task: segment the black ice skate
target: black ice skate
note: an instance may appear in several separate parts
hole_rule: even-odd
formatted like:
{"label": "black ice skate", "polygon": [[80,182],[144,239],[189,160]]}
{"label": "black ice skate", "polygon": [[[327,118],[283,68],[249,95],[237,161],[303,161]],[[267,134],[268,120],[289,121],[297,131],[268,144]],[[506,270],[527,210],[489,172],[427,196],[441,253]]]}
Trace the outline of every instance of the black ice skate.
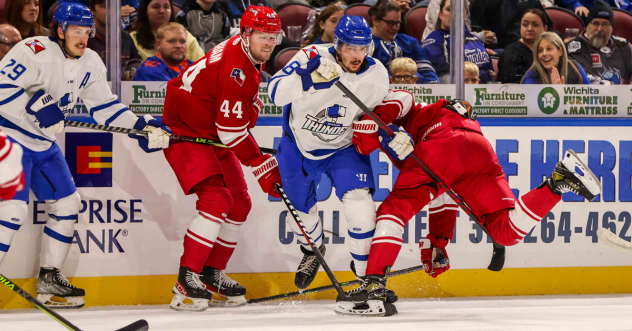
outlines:
{"label": "black ice skate", "polygon": [[[199,275],[193,272],[187,267],[180,267],[177,281],[173,289],[174,296],[170,305],[172,309],[180,311],[206,311],[209,305],[208,302],[212,300],[212,294],[200,280]],[[185,303],[185,299],[189,299],[192,303]]]}
{"label": "black ice skate", "polygon": [[[295,277],[295,285],[301,290],[306,289],[313,281],[320,267],[320,264],[314,252],[305,249],[302,244],[300,248],[304,255],[298,267]],[[324,244],[318,248],[324,258],[326,251],[326,247]]]}
{"label": "black ice skate", "polygon": [[224,306],[235,307],[245,305],[247,301],[244,296],[246,293],[246,288],[227,276],[222,270],[219,270],[209,266],[205,266],[199,278],[209,291],[221,297],[226,300],[214,300],[209,301],[209,306]]}
{"label": "black ice skate", "polygon": [[[390,302],[388,302],[388,296],[386,287],[387,277],[380,275],[367,275],[364,281],[357,290],[347,296],[339,295],[337,299],[336,306],[334,310],[337,314],[344,315],[352,315],[374,317],[391,316],[397,314],[397,308]],[[389,267],[385,269],[385,275],[388,274]]]}
{"label": "black ice skate", "polygon": [[[345,292],[348,297],[352,295],[360,292],[366,289],[367,282],[365,282],[367,276],[361,276],[357,275],[354,262],[352,259],[350,267],[356,277],[356,279],[362,282],[358,287]],[[386,289],[386,301],[389,303],[395,303],[398,299],[398,297],[394,291]],[[343,298],[340,294],[339,296],[338,294],[337,301]]]}
{"label": "black ice skate", "polygon": [[591,202],[596,196],[602,192],[602,187],[601,183],[583,161],[578,157],[574,151],[569,149],[565,152],[563,160],[558,162],[552,175],[543,182],[539,187],[540,188],[546,185],[556,194],[562,194],[570,191],[583,197]]}
{"label": "black ice skate", "polygon": [[[55,268],[40,268],[39,279],[36,287],[36,291],[38,295],[37,299],[49,308],[60,309],[76,309],[81,308],[86,304],[83,298],[85,295],[85,291],[70,284],[68,280],[61,273],[59,269]],[[62,298],[66,300],[65,302],[52,300],[55,297]]]}

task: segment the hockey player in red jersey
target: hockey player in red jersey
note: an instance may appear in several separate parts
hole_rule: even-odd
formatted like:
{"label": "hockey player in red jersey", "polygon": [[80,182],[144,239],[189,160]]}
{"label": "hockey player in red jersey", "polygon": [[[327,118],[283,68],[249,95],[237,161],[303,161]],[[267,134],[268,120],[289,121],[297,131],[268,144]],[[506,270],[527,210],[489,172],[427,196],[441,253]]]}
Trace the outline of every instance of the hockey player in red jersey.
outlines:
{"label": "hockey player in red jersey", "polygon": [[[397,313],[391,296],[386,295],[386,274],[395,261],[402,245],[402,236],[406,223],[427,204],[444,191],[424,172],[411,155],[413,152],[439,178],[468,204],[495,241],[506,246],[516,245],[560,201],[562,193],[571,191],[591,201],[601,192],[601,184],[581,159],[571,149],[565,152],[563,160],[558,163],[552,175],[537,187],[515,200],[505,176],[492,147],[483,134],[470,105],[464,101],[441,101],[427,106],[415,105],[411,94],[404,91],[393,91],[387,98],[395,99],[397,106],[387,105],[376,108],[375,112],[396,134],[391,138],[371,120],[366,118],[353,125],[362,129],[354,134],[354,144],[360,153],[366,154],[381,146],[391,157],[401,161],[401,171],[389,195],[378,209],[376,230],[372,241],[366,273],[367,277],[360,288],[347,297],[339,296],[335,312],[343,314],[388,316]],[[426,252],[424,265],[431,269],[428,273],[436,275],[447,270],[447,255],[445,248],[455,225],[451,221],[430,229],[430,234],[420,245],[430,245],[431,250]],[[433,261],[427,261],[429,252]]]}
{"label": "hockey player in red jersey", "polygon": [[[198,212],[191,222],[184,239],[184,253],[181,259],[178,279],[173,289],[174,295],[171,305],[172,309],[204,311],[212,301],[212,292],[224,297],[229,304],[245,304],[245,288],[225,275],[224,270],[236,246],[240,226],[246,219],[251,207],[251,203],[241,165],[250,167],[264,192],[279,198],[274,185],[281,182],[275,157],[261,154],[258,145],[247,130],[254,127],[259,113],[263,105],[258,96],[261,70],[282,37],[281,21],[273,10],[267,7],[250,6],[242,16],[240,24],[241,35],[232,38],[216,46],[207,55],[191,66],[180,76],[171,80],[167,88],[163,121],[170,126],[175,134],[200,137],[221,141],[227,148],[188,143],[175,143],[163,152],[174,171],[185,194],[197,194],[196,208]],[[187,298],[192,300],[193,305],[182,302]]]}
{"label": "hockey player in red jersey", "polygon": [[22,164],[22,156],[23,152],[20,145],[16,143],[12,143],[2,131],[0,131],[0,201],[5,200],[9,200],[13,198],[17,192],[23,189],[25,183]]}

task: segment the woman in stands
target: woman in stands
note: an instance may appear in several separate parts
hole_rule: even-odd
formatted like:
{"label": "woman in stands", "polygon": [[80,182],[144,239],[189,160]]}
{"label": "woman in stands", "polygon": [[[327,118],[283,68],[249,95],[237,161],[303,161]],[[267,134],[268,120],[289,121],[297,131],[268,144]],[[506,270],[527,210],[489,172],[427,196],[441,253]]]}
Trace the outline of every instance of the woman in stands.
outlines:
{"label": "woman in stands", "polygon": [[417,84],[438,83],[439,79],[435,70],[431,64],[426,53],[419,44],[418,40],[413,37],[403,34],[398,33],[402,23],[400,4],[391,0],[380,0],[375,5],[370,8],[368,13],[371,18],[370,24],[373,35],[373,40],[375,47],[372,57],[380,61],[388,69],[390,64],[395,58],[406,57],[413,59],[417,65]]}
{"label": "woman in stands", "polygon": [[23,39],[36,36],[47,36],[50,31],[43,26],[42,9],[39,0],[6,0],[5,4],[6,12],[6,22],[17,28]]}
{"label": "woman in stands", "polygon": [[316,18],[313,33],[307,37],[305,45],[316,44],[333,43],[335,28],[339,20],[345,14],[343,9],[340,5],[334,4],[326,7],[322,11]]}
{"label": "woman in stands", "polygon": [[573,60],[569,60],[562,39],[556,34],[552,32],[543,32],[536,40],[533,49],[534,62],[530,69],[524,76],[521,83],[524,84],[591,84],[584,70],[578,63]]}
{"label": "woman in stands", "polygon": [[[438,75],[442,83],[449,83],[450,69],[449,56],[450,48],[450,0],[442,0],[440,6],[439,18],[436,24],[436,29],[424,40],[422,45]],[[466,26],[465,31],[465,37],[464,52],[465,60],[475,64],[479,67],[480,83],[485,84],[495,80],[496,73],[493,70],[491,59],[482,41],[468,30]]]}
{"label": "woman in stands", "polygon": [[[132,29],[131,36],[140,55],[143,61],[147,58],[156,55],[156,34],[159,27],[168,22],[175,22],[171,0],[141,0],[138,11],[138,16],[136,20],[132,25]],[[196,38],[187,30],[187,38],[188,50],[186,58],[193,61],[196,61],[205,55]]]}
{"label": "woman in stands", "polygon": [[522,17],[521,26],[521,39],[509,45],[500,57],[498,65],[499,72],[497,80],[503,83],[520,83],[524,75],[529,69],[533,63],[534,59],[533,52],[533,47],[536,40],[539,35],[547,31],[548,27],[545,22],[547,22],[546,16],[544,12],[538,9],[528,9]]}

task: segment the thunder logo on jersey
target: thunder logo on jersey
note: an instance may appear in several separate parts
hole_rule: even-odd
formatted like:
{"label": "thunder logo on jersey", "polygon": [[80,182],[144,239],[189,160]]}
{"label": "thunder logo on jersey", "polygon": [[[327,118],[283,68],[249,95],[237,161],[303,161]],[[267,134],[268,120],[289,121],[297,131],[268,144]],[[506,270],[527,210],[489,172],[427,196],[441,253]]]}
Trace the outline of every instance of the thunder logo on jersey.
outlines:
{"label": "thunder logo on jersey", "polygon": [[112,187],[112,152],[113,138],[112,133],[66,133],[65,157],[76,185],[78,187]]}
{"label": "thunder logo on jersey", "polygon": [[306,120],[301,128],[312,132],[312,134],[324,142],[328,142],[334,140],[347,131],[348,127],[341,124],[336,123],[338,118],[346,116],[346,107],[338,105],[334,105],[321,111],[315,116],[307,115]]}

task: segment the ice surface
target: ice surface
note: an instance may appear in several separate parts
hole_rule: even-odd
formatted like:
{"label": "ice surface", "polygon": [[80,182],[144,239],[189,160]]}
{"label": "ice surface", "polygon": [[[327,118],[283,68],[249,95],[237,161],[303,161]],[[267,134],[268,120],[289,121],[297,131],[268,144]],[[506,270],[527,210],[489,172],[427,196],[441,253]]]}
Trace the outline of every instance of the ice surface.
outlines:
{"label": "ice surface", "polygon": [[[396,304],[400,314],[386,318],[364,318],[352,316],[338,316],[333,311],[333,301],[281,301],[264,304],[257,304],[236,308],[212,308],[202,313],[178,312],[170,310],[167,305],[159,306],[92,307],[75,311],[60,311],[62,315],[86,331],[112,331],[143,317],[149,322],[150,330],[178,330],[182,331],[205,330],[331,330],[335,331],[366,330],[392,331],[411,330],[559,330],[632,330],[632,295],[610,295],[606,296],[582,295],[573,296],[494,297],[410,300],[402,300]],[[50,331],[66,329],[43,313],[34,310],[0,310],[0,331],[11,331],[41,330]]]}

